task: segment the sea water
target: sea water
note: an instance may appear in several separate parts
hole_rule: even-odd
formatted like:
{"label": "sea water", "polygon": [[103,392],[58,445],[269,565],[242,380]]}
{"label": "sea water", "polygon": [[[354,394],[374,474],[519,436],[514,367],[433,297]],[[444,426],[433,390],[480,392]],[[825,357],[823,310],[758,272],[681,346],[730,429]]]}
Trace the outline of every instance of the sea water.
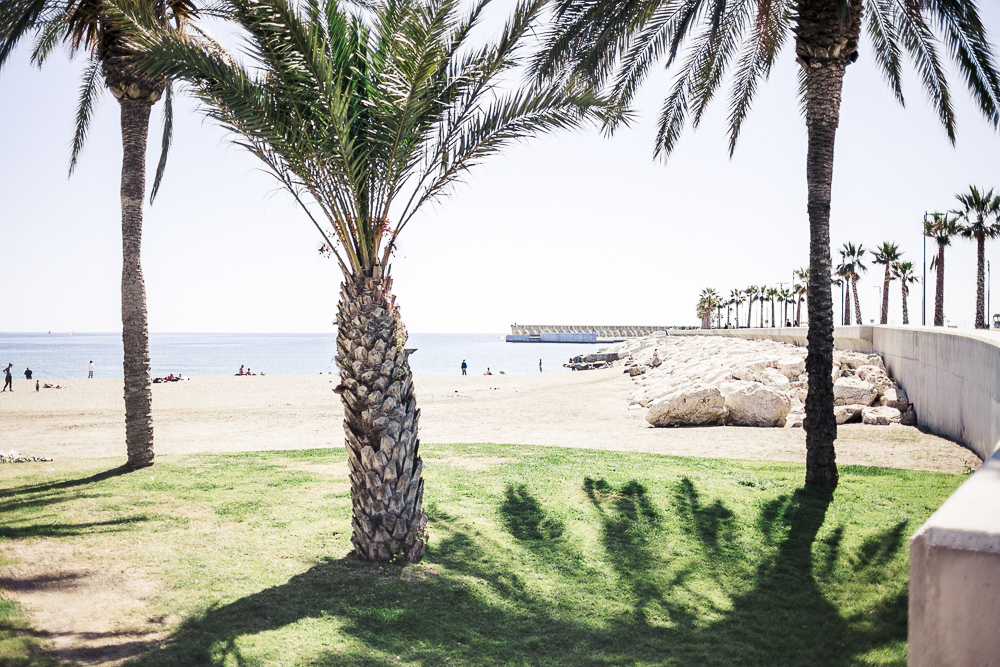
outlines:
{"label": "sea water", "polygon": [[[255,373],[276,374],[310,374],[335,372],[336,337],[331,334],[151,333],[150,338],[151,373],[155,378],[179,373],[185,376],[231,375],[237,373],[241,365]],[[479,375],[485,372],[515,374],[538,373],[541,359],[543,372],[568,372],[563,366],[571,356],[595,352],[604,345],[594,344],[505,343],[505,334],[424,334],[412,333],[406,345],[417,350],[409,357],[413,373],[424,375],[460,375],[462,360],[467,362],[469,375]],[[0,365],[14,364],[14,377],[23,381],[25,368],[30,368],[35,379],[70,379],[87,377],[89,363],[93,361],[97,378],[122,378],[122,343],[120,333],[0,333]]]}

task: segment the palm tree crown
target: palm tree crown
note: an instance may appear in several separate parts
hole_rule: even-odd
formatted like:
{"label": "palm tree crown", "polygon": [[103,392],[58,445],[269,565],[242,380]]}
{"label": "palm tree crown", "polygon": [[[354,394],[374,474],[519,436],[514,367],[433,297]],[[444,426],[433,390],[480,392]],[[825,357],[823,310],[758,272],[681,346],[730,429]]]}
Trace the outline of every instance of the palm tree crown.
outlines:
{"label": "palm tree crown", "polygon": [[353,506],[352,541],[361,559],[418,561],[426,545],[416,401],[405,345],[406,332],[391,290],[390,259],[399,234],[423,204],[441,199],[469,168],[516,140],[593,120],[607,121],[601,100],[588,88],[547,82],[503,93],[500,78],[517,64],[545,6],[543,0],[521,1],[496,41],[472,48],[467,40],[486,3],[481,3],[463,16],[456,0],[383,0],[349,5],[330,0],[311,0],[299,6],[286,0],[224,0],[225,9],[245,33],[243,51],[251,65],[243,65],[215,44],[184,34],[150,30],[147,18],[126,4],[121,18],[129,20],[132,37],[144,48],[151,74],[185,79],[206,106],[208,115],[238,137],[237,142],[255,154],[301,206],[338,262],[344,277],[337,319],[337,355]]}

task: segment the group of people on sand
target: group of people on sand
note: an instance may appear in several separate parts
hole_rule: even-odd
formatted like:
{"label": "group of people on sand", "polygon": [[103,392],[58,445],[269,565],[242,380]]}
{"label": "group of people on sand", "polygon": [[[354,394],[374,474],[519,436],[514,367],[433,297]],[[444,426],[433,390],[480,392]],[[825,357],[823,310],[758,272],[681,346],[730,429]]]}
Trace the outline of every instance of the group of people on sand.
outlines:
{"label": "group of people on sand", "polygon": [[172,373],[168,375],[169,376],[153,378],[152,382],[154,383],[175,382],[179,381],[184,380],[181,373],[178,373],[175,377]]}
{"label": "group of people on sand", "polygon": [[[234,375],[241,376],[250,376],[254,375],[248,367],[244,371],[244,365],[241,365],[239,371]],[[260,375],[264,375],[261,372]]]}
{"label": "group of people on sand", "polygon": [[[4,370],[4,381],[3,392],[5,392],[9,389],[13,393],[13,364],[8,362],[8,366]],[[29,367],[26,367],[24,372],[25,378],[29,381],[33,379],[33,373]],[[40,388],[38,379],[36,382],[35,388],[37,393]],[[44,385],[48,388],[52,385]]]}
{"label": "group of people on sand", "polygon": [[[467,375],[468,366],[467,361],[463,359],[461,366],[461,373],[463,376]],[[543,363],[542,359],[539,359],[539,372],[542,372],[543,368]],[[493,375],[489,366],[487,369],[484,375]],[[499,374],[505,374],[502,370]]]}

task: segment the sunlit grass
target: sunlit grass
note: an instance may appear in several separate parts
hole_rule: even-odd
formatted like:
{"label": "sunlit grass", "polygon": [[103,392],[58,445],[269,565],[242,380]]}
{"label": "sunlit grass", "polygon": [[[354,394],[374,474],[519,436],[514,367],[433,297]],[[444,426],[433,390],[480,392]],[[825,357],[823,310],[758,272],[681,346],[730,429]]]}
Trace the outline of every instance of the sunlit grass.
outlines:
{"label": "sunlit grass", "polygon": [[[342,450],[325,450],[162,457],[153,468],[127,474],[100,461],[76,462],[46,474],[45,464],[0,468],[0,544],[45,539],[72,544],[88,568],[125,565],[157,584],[149,608],[158,617],[173,619],[164,645],[136,658],[139,665],[692,665],[815,665],[906,664],[907,538],[965,478],[959,475],[844,466],[840,486],[832,497],[802,491],[802,466],[506,445],[424,446],[430,545],[425,561],[415,566],[365,564],[350,558],[349,493]],[[5,603],[0,609],[0,654],[13,665],[32,664],[31,645],[41,641],[12,624],[17,611]]]}

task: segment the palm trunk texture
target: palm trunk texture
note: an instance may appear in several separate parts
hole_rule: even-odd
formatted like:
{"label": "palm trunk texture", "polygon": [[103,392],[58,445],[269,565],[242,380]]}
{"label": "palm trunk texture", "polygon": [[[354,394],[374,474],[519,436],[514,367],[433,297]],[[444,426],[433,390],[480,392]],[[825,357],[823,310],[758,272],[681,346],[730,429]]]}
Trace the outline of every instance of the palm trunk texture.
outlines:
{"label": "palm trunk texture", "polygon": [[[845,293],[843,311],[843,326],[850,326],[851,318],[850,288],[848,287]],[[831,298],[831,307],[832,305],[832,296]],[[809,312],[807,308],[807,313]]]}
{"label": "palm trunk texture", "polygon": [[151,104],[147,101],[124,98],[118,99],[121,109],[121,127],[123,143],[123,160],[121,186],[123,259],[121,290],[122,298],[122,335],[124,351],[124,392],[128,465],[133,469],[153,465],[153,429],[151,407],[152,400],[149,355],[146,298],[141,263],[141,253],[146,147]]}
{"label": "palm trunk texture", "polygon": [[904,280],[901,291],[902,295],[902,314],[903,318],[902,322],[904,326],[909,324],[908,317],[908,308],[907,303],[908,293],[908,289]]}
{"label": "palm trunk texture", "polygon": [[805,115],[808,135],[807,172],[808,199],[807,206],[810,228],[810,263],[807,342],[808,348],[806,367],[809,379],[804,426],[807,452],[806,485],[816,487],[835,487],[839,481],[834,445],[837,436],[832,379],[833,347],[833,307],[832,303],[829,229],[836,132],[838,127],[844,73],[847,65],[857,57],[857,42],[860,31],[861,0],[851,0],[852,18],[847,25],[842,24],[836,3],[829,0],[799,0],[796,20],[796,56],[804,72]]}
{"label": "palm trunk texture", "polygon": [[418,422],[419,416],[410,368],[403,346],[405,342],[397,307],[391,293],[391,279],[376,280],[361,276],[344,279],[338,312],[337,365],[341,375],[341,384],[337,389],[343,403],[353,511],[351,540],[359,557],[364,560],[415,562],[420,560],[426,548],[426,516],[422,508],[423,484],[422,474],[423,464],[419,455]]}
{"label": "palm trunk texture", "polygon": [[883,290],[883,296],[881,309],[880,324],[885,325],[887,324],[889,305],[890,270],[890,265],[887,264],[885,271]]}
{"label": "palm trunk texture", "polygon": [[975,328],[980,329],[988,328],[985,321],[985,293],[984,289],[985,279],[985,267],[984,256],[985,236],[977,236],[977,292],[976,309]]}
{"label": "palm trunk texture", "polygon": [[861,326],[863,324],[857,287],[857,279],[852,279],[851,286],[853,294],[854,310],[856,325]]}
{"label": "palm trunk texture", "polygon": [[935,310],[934,321],[934,326],[944,326],[944,316],[943,312],[944,296],[944,280],[945,258],[945,245],[939,244],[936,268]]}

